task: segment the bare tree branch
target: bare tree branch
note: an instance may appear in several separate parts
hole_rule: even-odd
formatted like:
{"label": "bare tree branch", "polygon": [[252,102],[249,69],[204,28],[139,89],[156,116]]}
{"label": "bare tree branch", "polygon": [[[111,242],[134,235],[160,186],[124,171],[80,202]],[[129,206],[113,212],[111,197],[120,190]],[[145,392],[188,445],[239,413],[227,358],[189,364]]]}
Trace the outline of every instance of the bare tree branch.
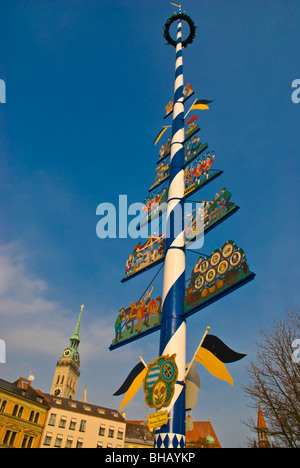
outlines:
{"label": "bare tree branch", "polygon": [[[273,320],[271,331],[260,330],[261,341],[257,342],[257,351],[256,360],[250,362],[246,369],[248,376],[248,383],[244,388],[245,393],[254,401],[256,406],[259,399],[267,422],[269,433],[273,438],[275,446],[300,448],[300,360],[296,363],[293,354],[294,350],[292,346],[296,339],[300,339],[300,310],[297,306],[294,310],[285,311],[284,320]],[[250,420],[246,425],[255,431],[256,427],[254,422]]]}

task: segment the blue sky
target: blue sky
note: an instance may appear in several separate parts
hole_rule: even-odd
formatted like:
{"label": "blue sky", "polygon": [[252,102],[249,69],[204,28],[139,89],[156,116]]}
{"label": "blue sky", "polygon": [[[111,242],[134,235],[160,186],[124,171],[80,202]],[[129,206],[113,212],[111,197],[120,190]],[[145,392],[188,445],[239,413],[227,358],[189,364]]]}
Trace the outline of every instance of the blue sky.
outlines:
{"label": "blue sky", "polygon": [[[119,308],[140,297],[157,270],[150,271],[124,284],[120,283],[128,256],[135,244],[133,239],[99,239],[96,234],[96,207],[103,202],[117,203],[119,194],[127,194],[129,203],[143,202],[154,179],[158,148],[151,143],[164,122],[164,108],[173,95],[174,67],[174,49],[165,45],[161,29],[175,9],[168,1],[106,0],[40,0],[8,2],[1,0],[0,76],[6,83],[6,104],[0,104],[0,206],[1,220],[0,243],[0,338],[6,340],[7,364],[0,364],[1,377],[10,381],[34,373],[36,387],[46,392],[50,390],[56,364],[75,327],[81,304],[85,304],[80,336],[81,372],[77,395],[80,400],[86,383],[89,402],[118,408],[121,400],[111,396],[135,364],[139,355],[149,362],[158,356],[159,332],[112,352],[108,351],[114,332],[113,325]],[[224,171],[224,175],[202,190],[207,199],[225,186],[233,193],[232,198],[241,210],[206,236],[203,252],[209,254],[230,238],[245,250],[250,268],[257,275],[254,281],[188,319],[187,328],[187,358],[191,357],[207,325],[233,349],[248,354],[247,358],[229,366],[235,385],[233,389],[226,383],[215,379],[199,366],[201,388],[193,416],[196,421],[210,419],[223,446],[242,446],[250,432],[240,421],[255,415],[241,388],[247,381],[244,366],[254,357],[259,325],[269,329],[272,318],[282,317],[284,309],[299,304],[299,139],[300,105],[291,101],[292,81],[300,78],[299,2],[295,0],[202,0],[186,0],[183,8],[197,24],[197,39],[184,52],[184,82],[191,82],[197,97],[215,100],[209,111],[199,114],[200,136],[216,154],[215,167]],[[128,418],[141,419],[148,413],[141,390],[126,409]],[[187,253],[187,276],[198,257]],[[161,293],[162,271],[156,279],[155,291]]]}

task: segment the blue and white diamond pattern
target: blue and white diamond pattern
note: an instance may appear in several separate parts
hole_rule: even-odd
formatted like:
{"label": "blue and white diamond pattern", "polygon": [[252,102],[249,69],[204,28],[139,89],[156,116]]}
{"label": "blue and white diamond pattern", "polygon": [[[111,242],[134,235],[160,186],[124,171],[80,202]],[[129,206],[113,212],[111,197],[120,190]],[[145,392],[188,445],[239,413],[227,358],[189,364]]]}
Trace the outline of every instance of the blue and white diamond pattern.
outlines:
{"label": "blue and white diamond pattern", "polygon": [[185,448],[185,438],[186,437],[181,434],[164,433],[160,433],[156,435],[155,436],[155,443],[154,447],[157,448],[181,448],[181,449]]}

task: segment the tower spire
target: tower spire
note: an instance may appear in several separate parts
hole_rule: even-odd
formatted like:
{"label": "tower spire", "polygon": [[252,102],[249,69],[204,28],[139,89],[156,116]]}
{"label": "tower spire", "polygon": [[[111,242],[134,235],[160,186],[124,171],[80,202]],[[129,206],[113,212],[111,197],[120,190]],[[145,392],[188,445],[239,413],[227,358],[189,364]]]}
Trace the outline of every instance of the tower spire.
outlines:
{"label": "tower spire", "polygon": [[87,401],[87,385],[85,385],[85,387],[84,392],[82,397],[81,402],[86,403]]}
{"label": "tower spire", "polygon": [[72,336],[71,335],[69,346],[65,348],[61,357],[57,364],[52,386],[51,393],[52,394],[66,398],[74,399],[78,380],[80,373],[80,358],[78,350],[80,339],[79,334],[83,309],[85,305],[81,305],[80,313],[77,322],[75,330]]}
{"label": "tower spire", "polygon": [[258,410],[257,423],[258,443],[258,447],[261,448],[269,448],[270,446],[269,439],[268,430],[264,417],[263,413],[260,406],[260,402],[258,400]]}
{"label": "tower spire", "polygon": [[71,340],[78,340],[76,341],[80,342],[79,333],[81,322],[82,314],[84,307],[83,303],[81,306],[80,312],[77,323],[74,334],[72,335]]}

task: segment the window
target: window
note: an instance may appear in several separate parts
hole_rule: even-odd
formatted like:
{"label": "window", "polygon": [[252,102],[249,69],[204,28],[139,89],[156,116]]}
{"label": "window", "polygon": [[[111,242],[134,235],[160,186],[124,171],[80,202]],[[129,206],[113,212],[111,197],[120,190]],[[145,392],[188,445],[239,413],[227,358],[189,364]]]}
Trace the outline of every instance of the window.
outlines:
{"label": "window", "polygon": [[17,432],[12,432],[9,442],[9,446],[13,447],[14,445],[15,440],[17,435]]}
{"label": "window", "polygon": [[97,445],[96,449],[97,448],[103,448],[103,443],[102,442],[98,442]]}
{"label": "window", "polygon": [[123,439],[124,431],[123,429],[118,429],[117,438],[121,440]]}
{"label": "window", "polygon": [[99,434],[100,436],[104,436],[105,434],[105,425],[101,425],[99,429]]}
{"label": "window", "polygon": [[26,448],[29,436],[28,435],[24,435],[21,447],[22,449],[25,448]]}
{"label": "window", "polygon": [[3,444],[8,446],[12,447],[14,446],[14,442],[17,434],[17,432],[13,432],[9,430],[7,430],[5,434],[4,441],[3,439]]}
{"label": "window", "polygon": [[69,436],[67,439],[66,443],[65,448],[70,448],[72,447],[73,439],[73,438]]}
{"label": "window", "polygon": [[76,421],[78,420],[72,418],[70,422],[69,429],[71,430],[75,430],[76,425]]}
{"label": "window", "polygon": [[24,435],[24,437],[22,443],[21,448],[31,448],[33,443],[34,438],[32,436]]}
{"label": "window", "polygon": [[52,438],[52,434],[51,433],[47,433],[44,440],[43,444],[47,446],[50,446]]}
{"label": "window", "polygon": [[34,422],[35,423],[37,424],[39,420],[39,414],[38,411],[35,415]]}
{"label": "window", "polygon": [[108,436],[109,438],[113,438],[114,436],[114,427],[109,426],[111,427],[109,427]]}
{"label": "window", "polygon": [[76,444],[76,448],[83,448],[83,439],[78,439]]}
{"label": "window", "polygon": [[56,414],[51,413],[49,419],[48,425],[53,426],[55,425],[56,419]]}
{"label": "window", "polygon": [[7,430],[5,434],[5,436],[3,442],[4,445],[7,445],[10,438],[11,432],[10,430]]}
{"label": "window", "polygon": [[65,428],[66,426],[66,417],[62,416],[59,422],[59,428]]}
{"label": "window", "polygon": [[57,434],[54,446],[57,448],[61,448],[62,442],[62,440],[63,436],[59,434]]}
{"label": "window", "polygon": [[4,412],[6,407],[7,401],[3,400],[5,401],[2,401],[0,409],[0,412]]}
{"label": "window", "polygon": [[18,405],[15,405],[12,413],[13,416],[17,416],[18,409]]}
{"label": "window", "polygon": [[31,411],[29,418],[29,421],[32,422],[34,417],[34,411]]}
{"label": "window", "polygon": [[27,448],[31,448],[34,440],[34,437],[30,436],[32,437],[29,437],[29,442],[28,440]]}
{"label": "window", "polygon": [[79,431],[81,432],[85,432],[86,428],[86,422],[85,420],[81,420],[80,425]]}
{"label": "window", "polygon": [[22,407],[21,406],[18,412],[18,418],[21,418],[23,414],[24,408]]}

